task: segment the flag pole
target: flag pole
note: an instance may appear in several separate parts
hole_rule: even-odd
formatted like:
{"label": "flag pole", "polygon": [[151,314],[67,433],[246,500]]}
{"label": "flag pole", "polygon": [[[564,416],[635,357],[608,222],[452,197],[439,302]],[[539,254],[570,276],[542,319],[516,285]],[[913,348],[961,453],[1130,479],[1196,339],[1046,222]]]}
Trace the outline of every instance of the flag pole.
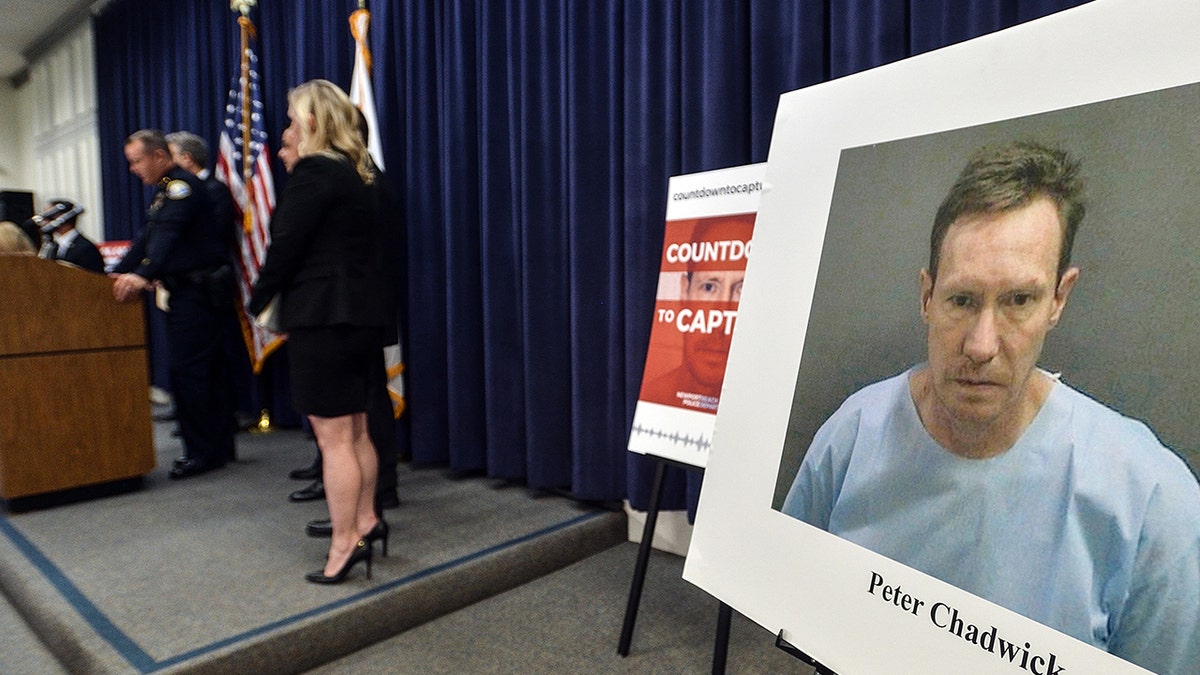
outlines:
{"label": "flag pole", "polygon": [[[249,149],[251,141],[250,67],[249,58],[249,40],[255,28],[248,16],[249,7],[243,4],[241,8],[242,14],[238,19],[241,43],[240,78],[242,101],[242,137],[244,149]],[[243,226],[245,233],[249,234],[253,228],[253,213],[254,203],[252,153],[244,151],[242,155],[242,174],[245,187],[246,202],[243,206]]]}
{"label": "flag pole", "polygon": [[[230,9],[240,14],[237,20],[240,33],[240,66],[239,75],[241,110],[241,138],[242,146],[240,170],[244,197],[241,204],[243,234],[248,237],[253,235],[255,228],[256,201],[254,155],[252,151],[252,113],[250,40],[257,37],[255,25],[248,15],[258,0],[231,0]],[[271,421],[270,409],[265,401],[261,401],[259,420],[249,429],[250,433],[260,434],[274,431]],[[263,363],[256,358],[254,372],[255,384],[262,400],[263,381],[261,370]],[[267,354],[263,353],[260,359],[265,360]]]}

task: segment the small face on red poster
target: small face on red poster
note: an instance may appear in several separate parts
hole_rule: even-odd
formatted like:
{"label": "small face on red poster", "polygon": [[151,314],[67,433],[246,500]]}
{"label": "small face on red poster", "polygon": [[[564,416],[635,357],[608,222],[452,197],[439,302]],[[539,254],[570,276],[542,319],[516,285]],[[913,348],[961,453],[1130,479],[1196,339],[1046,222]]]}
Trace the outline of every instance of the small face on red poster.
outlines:
{"label": "small face on red poster", "polygon": [[667,222],[656,307],[640,400],[710,413],[716,411],[750,250],[755,214],[740,214],[693,220]]}

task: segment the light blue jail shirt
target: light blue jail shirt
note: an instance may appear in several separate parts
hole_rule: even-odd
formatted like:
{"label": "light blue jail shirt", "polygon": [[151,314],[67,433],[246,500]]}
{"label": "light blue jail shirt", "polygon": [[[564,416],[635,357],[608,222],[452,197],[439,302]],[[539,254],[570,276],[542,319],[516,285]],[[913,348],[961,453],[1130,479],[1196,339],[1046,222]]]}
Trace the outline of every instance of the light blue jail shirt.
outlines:
{"label": "light blue jail shirt", "polygon": [[961,458],[942,448],[923,428],[907,383],[916,368],[853,393],[817,432],[784,503],[783,512],[1159,673],[1200,674],[1200,485],[1183,460],[1162,445],[1146,425],[1123,416],[1058,381],[1040,411],[1013,447],[996,457],[981,460]]}

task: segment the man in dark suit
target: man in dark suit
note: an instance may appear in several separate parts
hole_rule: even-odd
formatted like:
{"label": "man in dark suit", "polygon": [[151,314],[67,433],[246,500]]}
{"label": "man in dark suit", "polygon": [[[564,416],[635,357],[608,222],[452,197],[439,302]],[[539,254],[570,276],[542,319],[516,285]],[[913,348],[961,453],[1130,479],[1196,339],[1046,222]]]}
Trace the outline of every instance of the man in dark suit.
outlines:
{"label": "man in dark suit", "polygon": [[[251,366],[241,333],[238,314],[238,306],[234,301],[237,293],[234,280],[234,263],[240,256],[240,223],[235,220],[233,197],[228,186],[219,180],[208,167],[210,157],[208,145],[204,139],[192,132],[176,131],[165,135],[174,162],[181,168],[193,174],[203,182],[213,208],[211,226],[224,240],[228,251],[230,276],[228,292],[222,319],[226,324],[222,340],[225,363],[226,389],[231,401],[238,401],[242,393],[235,384],[235,380],[250,380]],[[235,429],[248,427],[249,422],[239,422],[238,418],[249,420],[253,418],[249,400],[240,400],[241,409],[235,406],[234,422]]]}
{"label": "man in dark suit", "polygon": [[223,388],[221,334],[222,293],[229,292],[223,279],[228,277],[228,253],[224,238],[211,227],[213,208],[203,183],[195,175],[174,164],[164,134],[157,130],[140,130],[129,136],[124,147],[130,170],[155,191],[147,215],[147,222],[124,258],[114,269],[114,296],[120,303],[134,300],[157,283],[169,293],[166,318],[169,368],[177,415],[184,446],[184,455],[168,473],[172,479],[188,478],[223,466],[234,454],[234,432],[229,398]]}
{"label": "man in dark suit", "polygon": [[104,274],[104,260],[96,246],[76,229],[78,216],[84,212],[84,208],[66,199],[53,199],[42,212],[58,214],[42,225],[44,241],[38,256],[46,259],[63,261],[92,272]]}
{"label": "man in dark suit", "polygon": [[209,155],[208,145],[201,136],[185,131],[177,131],[165,135],[173,161],[181,168],[192,173],[203,182],[213,206],[213,225],[226,237],[231,257],[237,246],[232,196],[228,187],[216,178],[208,167]]}

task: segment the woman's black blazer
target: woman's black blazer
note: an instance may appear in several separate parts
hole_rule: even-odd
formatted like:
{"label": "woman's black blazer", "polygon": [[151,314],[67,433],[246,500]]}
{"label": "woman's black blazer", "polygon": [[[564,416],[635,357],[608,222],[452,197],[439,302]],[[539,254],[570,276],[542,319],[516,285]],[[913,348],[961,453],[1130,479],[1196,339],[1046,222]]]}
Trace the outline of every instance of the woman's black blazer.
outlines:
{"label": "woman's black blazer", "polygon": [[388,281],[380,266],[379,248],[384,241],[373,213],[372,188],[364,183],[348,158],[321,154],[305,156],[295,165],[271,222],[271,242],[247,310],[255,316],[279,293],[282,330],[342,324],[365,326],[384,326],[388,321],[386,285]]}

